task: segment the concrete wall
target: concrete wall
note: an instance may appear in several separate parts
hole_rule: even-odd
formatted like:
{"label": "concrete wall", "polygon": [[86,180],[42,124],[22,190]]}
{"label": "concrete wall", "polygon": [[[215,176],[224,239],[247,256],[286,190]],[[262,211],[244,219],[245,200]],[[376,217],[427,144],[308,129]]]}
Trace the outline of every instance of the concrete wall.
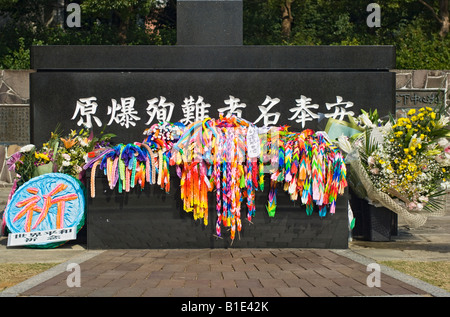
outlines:
{"label": "concrete wall", "polygon": [[21,144],[23,145],[29,143],[30,137],[30,131],[29,127],[30,123],[30,116],[29,105],[30,101],[29,84],[29,75],[31,71],[27,70],[0,70],[0,145],[17,144]]}
{"label": "concrete wall", "polygon": [[397,109],[412,107],[421,107],[425,105],[435,106],[441,103],[445,103],[447,106],[450,105],[449,91],[450,79],[450,70],[394,70],[396,74]]}
{"label": "concrete wall", "polygon": [[30,70],[0,70],[0,185],[6,183],[12,183],[14,175],[8,171],[5,160],[20,148],[17,144],[24,145],[30,143],[30,113],[29,106],[30,102],[29,83],[29,78]]}

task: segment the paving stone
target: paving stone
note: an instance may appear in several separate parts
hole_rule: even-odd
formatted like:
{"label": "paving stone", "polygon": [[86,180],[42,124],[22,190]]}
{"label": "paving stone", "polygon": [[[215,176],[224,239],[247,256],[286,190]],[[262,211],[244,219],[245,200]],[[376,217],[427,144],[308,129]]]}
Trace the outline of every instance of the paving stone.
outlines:
{"label": "paving stone", "polygon": [[254,271],[258,271],[258,270],[255,265],[251,264],[247,264],[243,263],[245,264],[232,264],[233,269],[236,271],[245,272]]}
{"label": "paving stone", "polygon": [[174,272],[166,271],[154,271],[149,274],[147,278],[150,279],[158,279],[160,280],[165,279],[169,279],[173,276]]}
{"label": "paving stone", "polygon": [[124,276],[123,274],[123,278],[129,278],[139,280],[145,279],[149,276],[150,272],[134,270],[129,272],[127,272]]}
{"label": "paving stone", "polygon": [[157,288],[150,288],[145,291],[141,294],[141,297],[169,297],[172,290],[172,288],[168,287],[159,287]]}
{"label": "paving stone", "polygon": [[193,280],[197,279],[197,273],[195,272],[190,272],[186,271],[188,272],[176,272],[172,275],[172,279],[178,280],[176,279],[183,280]]}
{"label": "paving stone", "polygon": [[246,279],[248,278],[247,274],[243,271],[235,271],[231,272],[222,272],[223,276],[224,279],[227,280]]}
{"label": "paving stone", "polygon": [[301,288],[297,287],[278,287],[280,288],[276,288],[276,290],[280,295],[282,297],[307,297],[307,295],[303,292]]}
{"label": "paving stone", "polygon": [[87,287],[83,286],[81,287],[75,287],[67,288],[66,286],[66,290],[62,293],[61,292],[60,296],[81,297],[85,297],[96,290],[98,289],[94,287]]}
{"label": "paving stone", "polygon": [[40,289],[38,289],[33,292],[33,296],[56,296],[60,295],[67,290],[67,285],[51,285]]}
{"label": "paving stone", "polygon": [[231,264],[227,264],[227,265],[222,264],[214,265],[214,264],[210,266],[210,270],[213,272],[230,272],[234,271],[234,270]]}
{"label": "paving stone", "polygon": [[264,288],[265,287],[274,287],[272,288],[279,287],[286,287],[287,285],[283,280],[271,279],[260,279],[260,281]]}
{"label": "paving stone", "polygon": [[335,297],[335,293],[334,295],[331,291],[324,287],[318,287],[312,286],[314,287],[310,287],[303,289],[302,289],[308,296],[313,297]]}
{"label": "paving stone", "polygon": [[84,287],[89,287],[100,288],[105,286],[112,281],[108,278],[102,278],[96,277],[98,278],[90,279],[89,281],[83,282],[80,284]]}
{"label": "paving stone", "polygon": [[281,268],[274,264],[255,264],[255,265],[259,271],[265,271],[269,272],[272,271],[281,270],[279,269]]}
{"label": "paving stone", "polygon": [[100,288],[96,289],[92,292],[87,295],[89,297],[111,297],[118,293],[119,292],[121,288],[115,287],[102,287],[104,288]]}
{"label": "paving stone", "polygon": [[185,283],[184,287],[189,288],[210,288],[211,286],[211,280],[200,280],[194,279],[196,280],[186,280]]}
{"label": "paving stone", "polygon": [[223,280],[211,280],[211,288],[232,288],[236,287],[236,284],[234,280],[225,280],[221,279]]}
{"label": "paving stone", "polygon": [[197,279],[218,280],[222,280],[223,278],[222,272],[215,272],[207,271],[209,272],[204,271],[206,272],[197,272]]}
{"label": "paving stone", "polygon": [[273,278],[278,279],[293,279],[298,277],[293,273],[291,271],[287,271],[277,270],[275,271],[269,271],[269,273]]}
{"label": "paving stone", "polygon": [[171,296],[176,297],[194,297],[198,296],[198,289],[193,287],[184,287],[182,288],[174,288],[172,291]]}
{"label": "paving stone", "polygon": [[115,295],[117,297],[138,297],[142,295],[146,290],[146,288],[136,287],[131,287],[127,288],[124,288],[119,290]]}
{"label": "paving stone", "polygon": [[263,271],[265,272],[257,271],[249,271],[245,273],[247,274],[247,276],[251,279],[269,279],[273,278],[271,274],[269,272]]}
{"label": "paving stone", "polygon": [[275,288],[265,287],[261,288],[257,287],[258,288],[250,288],[250,290],[252,293],[254,297],[280,297],[280,295],[276,290]]}
{"label": "paving stone", "polygon": [[224,297],[225,295],[224,289],[222,288],[199,288],[198,291],[198,296],[201,297]]}
{"label": "paving stone", "polygon": [[293,279],[284,279],[283,281],[290,287],[304,288],[308,287],[312,287],[313,285],[305,279],[295,278]]}
{"label": "paving stone", "polygon": [[225,296],[228,297],[252,297],[252,294],[249,288],[224,288]]}
{"label": "paving stone", "polygon": [[201,272],[210,271],[210,264],[202,264],[198,263],[200,264],[193,264],[186,266],[186,272]]}
{"label": "paving stone", "polygon": [[176,288],[183,287],[185,283],[185,281],[183,280],[178,280],[169,279],[165,280],[161,280],[157,287],[160,288]]}
{"label": "paving stone", "polygon": [[155,288],[160,282],[160,280],[158,279],[142,279],[144,280],[139,280],[132,286],[134,287],[147,289],[151,288]]}
{"label": "paving stone", "polygon": [[167,264],[163,266],[162,271],[173,272],[183,272],[185,269],[185,265],[183,264]]}
{"label": "paving stone", "polygon": [[352,286],[353,288],[364,296],[385,296],[390,295],[379,288],[375,287],[369,287],[366,285],[360,285],[356,286]]}
{"label": "paving stone", "polygon": [[353,288],[349,286],[341,286],[335,285],[337,286],[331,286],[325,287],[329,290],[334,294],[337,296],[343,296],[347,297],[352,296],[361,296],[362,294],[357,291]]}
{"label": "paving stone", "polygon": [[[426,295],[426,292],[383,273],[381,277],[381,288],[366,286],[366,280],[369,273],[364,265],[327,250],[254,250],[234,249],[232,250],[173,250],[166,251],[150,250],[114,250],[106,251],[82,263],[81,288],[68,288],[67,283],[68,272],[62,272],[23,292],[21,296],[82,296],[109,297],[114,296],[149,297],[217,297],[303,297],[307,296],[316,297],[355,296]],[[149,258],[150,264],[137,259]],[[285,256],[280,262],[275,258]]]}
{"label": "paving stone", "polygon": [[258,288],[258,287],[262,288],[263,286],[260,281],[259,279],[236,279],[235,282],[237,287],[244,288]]}

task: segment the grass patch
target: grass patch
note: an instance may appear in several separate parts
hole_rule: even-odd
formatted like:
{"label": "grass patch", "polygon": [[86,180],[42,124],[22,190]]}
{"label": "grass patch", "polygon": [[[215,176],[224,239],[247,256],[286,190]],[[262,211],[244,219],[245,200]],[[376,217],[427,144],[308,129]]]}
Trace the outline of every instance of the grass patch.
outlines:
{"label": "grass patch", "polygon": [[450,292],[450,261],[417,262],[415,261],[381,261],[380,264],[387,266],[414,277],[419,279],[432,285],[436,286]]}
{"label": "grass patch", "polygon": [[6,289],[22,282],[28,279],[57,265],[59,263],[30,263],[32,264],[21,263],[17,264],[13,263],[5,263],[0,265],[0,292]]}

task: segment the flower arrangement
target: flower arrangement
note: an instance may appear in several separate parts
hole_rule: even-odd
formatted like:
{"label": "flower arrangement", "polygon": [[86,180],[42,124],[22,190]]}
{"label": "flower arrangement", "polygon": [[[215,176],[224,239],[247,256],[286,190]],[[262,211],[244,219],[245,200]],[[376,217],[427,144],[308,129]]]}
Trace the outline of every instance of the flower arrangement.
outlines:
{"label": "flower arrangement", "polygon": [[[450,144],[446,138],[449,133],[447,126],[450,120],[445,111],[444,107],[440,106],[435,109],[428,107],[417,109],[410,109],[405,116],[395,119],[391,116],[387,121],[380,120],[376,112],[364,112],[356,118],[349,118],[365,130],[361,134],[353,138],[339,137],[339,146],[349,154],[347,162],[357,162],[364,169],[351,168],[349,173],[357,180],[354,184],[364,176],[376,190],[387,195],[408,212],[436,211],[442,208],[442,201],[439,197],[444,194],[450,178]],[[365,196],[371,200],[380,201],[379,196],[367,192],[371,188],[366,188]],[[396,209],[385,203],[381,204],[390,209]]]}
{"label": "flower arrangement", "polygon": [[16,173],[15,185],[13,191],[18,187],[32,178],[50,172],[58,172],[70,175],[77,178],[82,177],[83,167],[87,160],[88,153],[98,148],[108,145],[110,140],[115,135],[101,132],[100,137],[94,137],[93,133],[87,129],[82,129],[79,131],[72,130],[67,136],[62,137],[58,127],[51,134],[49,141],[43,144],[41,148],[37,149],[35,145],[31,144],[22,147],[19,152],[15,153],[8,159],[7,163],[10,170]]}
{"label": "flower arrangement", "polygon": [[59,142],[57,133],[51,133],[51,139],[46,143],[44,143],[41,149],[37,150],[34,144],[30,144],[22,147],[19,152],[15,153],[8,159],[7,164],[10,171],[14,171],[16,174],[16,184],[18,187],[32,178],[39,175],[40,171],[52,171],[54,159],[56,155],[56,152]]}
{"label": "flower arrangement", "polygon": [[91,140],[92,140],[89,130],[80,129],[80,131],[72,130],[66,137],[60,137],[61,145],[58,149],[57,162],[57,171],[66,174],[79,178],[83,170],[82,167],[85,163],[87,158],[87,154],[92,150]]}

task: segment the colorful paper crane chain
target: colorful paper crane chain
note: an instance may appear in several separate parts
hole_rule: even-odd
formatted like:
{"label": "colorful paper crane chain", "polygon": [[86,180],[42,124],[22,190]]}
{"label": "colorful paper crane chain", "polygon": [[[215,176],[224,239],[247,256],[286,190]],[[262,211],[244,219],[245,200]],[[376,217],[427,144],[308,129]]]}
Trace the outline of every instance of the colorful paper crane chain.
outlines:
{"label": "colorful paper crane chain", "polygon": [[[343,157],[338,148],[326,139],[325,135],[308,129],[301,132],[290,132],[287,127],[258,128],[245,120],[235,116],[227,117],[220,116],[219,120],[210,118],[192,123],[186,127],[181,124],[159,123],[145,130],[146,139],[142,143],[120,144],[104,151],[88,163],[84,168],[92,168],[91,179],[93,185],[96,167],[100,168],[106,175],[111,189],[118,187],[119,194],[136,186],[143,189],[145,183],[157,184],[168,193],[170,189],[170,166],[175,166],[177,175],[180,179],[181,198],[185,212],[192,212],[195,220],[202,219],[204,224],[208,226],[208,192],[215,190],[216,216],[216,235],[221,238],[223,226],[230,229],[232,241],[242,228],[241,207],[244,202],[247,207],[247,219],[250,223],[255,215],[255,199],[256,191],[264,191],[265,171],[270,175],[268,202],[266,208],[270,217],[275,215],[277,203],[277,192],[279,185],[288,193],[292,201],[300,200],[306,207],[306,214],[311,215],[316,204],[320,216],[335,212],[337,196],[342,193],[347,184],[346,179],[346,167]],[[256,130],[259,140],[256,144],[249,138]],[[91,196],[95,197],[95,185],[91,187]]]}

